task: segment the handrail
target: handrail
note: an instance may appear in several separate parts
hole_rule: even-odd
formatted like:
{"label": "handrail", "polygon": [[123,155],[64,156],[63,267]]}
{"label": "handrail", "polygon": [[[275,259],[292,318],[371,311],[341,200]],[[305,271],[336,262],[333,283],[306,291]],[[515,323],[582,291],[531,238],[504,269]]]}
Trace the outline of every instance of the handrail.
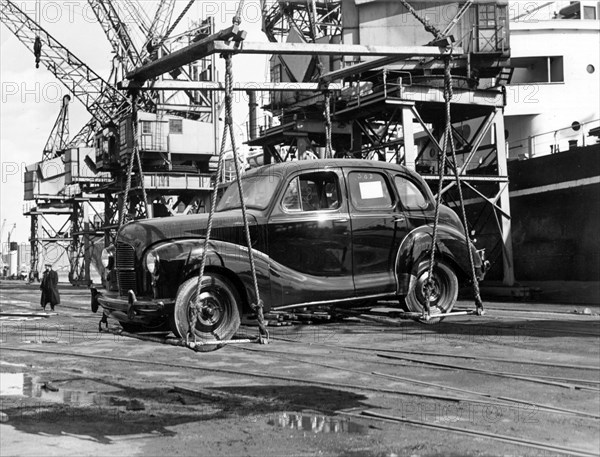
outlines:
{"label": "handrail", "polygon": [[[577,141],[581,140],[583,146],[586,146],[586,140],[589,136],[588,132],[591,128],[600,126],[600,119],[597,119],[581,123],[576,131],[572,125],[567,126],[545,132],[532,135],[526,137],[508,141],[509,150],[515,150],[522,149],[527,157],[532,157],[536,155],[536,151],[545,146],[549,147],[551,153],[556,153],[561,151],[561,142],[563,145],[571,141]],[[571,147],[570,143],[567,149]]]}

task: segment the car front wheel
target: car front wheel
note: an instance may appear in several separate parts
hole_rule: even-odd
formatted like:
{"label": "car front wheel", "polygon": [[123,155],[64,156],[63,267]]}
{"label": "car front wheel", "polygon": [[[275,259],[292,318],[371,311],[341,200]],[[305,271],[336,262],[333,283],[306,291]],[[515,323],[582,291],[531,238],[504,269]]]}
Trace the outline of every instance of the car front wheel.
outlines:
{"label": "car front wheel", "polygon": [[423,313],[426,308],[427,292],[427,287],[430,287],[430,319],[428,320],[420,317],[415,319],[421,322],[428,324],[434,324],[439,322],[443,319],[442,315],[450,312],[457,300],[459,286],[457,276],[451,267],[440,259],[434,267],[431,284],[428,286],[429,271],[429,261],[421,261],[413,270],[411,276],[408,295],[405,298],[405,302],[410,312]]}
{"label": "car front wheel", "polygon": [[217,274],[210,273],[203,276],[200,296],[197,301],[198,278],[187,279],[180,287],[177,295],[171,324],[172,330],[176,336],[187,339],[191,342],[203,343],[195,348],[201,351],[208,351],[217,349],[222,346],[220,342],[226,340],[230,340],[236,333],[240,325],[240,313],[238,307],[241,302],[238,292],[225,277]]}

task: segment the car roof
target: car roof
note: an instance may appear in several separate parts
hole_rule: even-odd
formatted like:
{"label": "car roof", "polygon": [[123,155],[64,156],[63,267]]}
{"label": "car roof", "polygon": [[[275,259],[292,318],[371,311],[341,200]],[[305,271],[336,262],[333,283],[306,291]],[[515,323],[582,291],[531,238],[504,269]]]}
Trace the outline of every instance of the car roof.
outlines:
{"label": "car roof", "polygon": [[380,161],[356,159],[319,159],[315,160],[302,160],[277,163],[263,166],[249,170],[244,175],[248,177],[254,176],[275,175],[285,176],[298,171],[317,169],[337,168],[341,167],[352,168],[356,167],[361,168],[384,169],[392,171],[403,171],[410,174],[416,174],[416,173],[401,165]]}

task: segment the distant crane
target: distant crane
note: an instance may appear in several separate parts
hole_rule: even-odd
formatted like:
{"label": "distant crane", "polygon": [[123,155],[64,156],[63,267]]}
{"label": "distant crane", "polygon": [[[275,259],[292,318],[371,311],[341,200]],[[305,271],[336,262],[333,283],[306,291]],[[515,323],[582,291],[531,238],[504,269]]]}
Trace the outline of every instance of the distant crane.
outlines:
{"label": "distant crane", "polygon": [[[0,268],[4,269],[4,262],[2,258],[3,251],[2,242],[4,231],[4,229],[6,225],[7,219],[6,221],[6,217],[2,222],[0,229]],[[4,272],[0,270],[0,274],[1,276]]]}
{"label": "distant crane", "polygon": [[12,227],[8,233],[8,240],[7,238],[8,248],[10,252],[10,248],[11,238],[13,232],[16,228],[16,223],[14,223]]}
{"label": "distant crane", "polygon": [[7,243],[8,263],[9,270],[8,271],[9,276],[12,269],[13,265],[12,266],[11,246],[11,238],[12,234],[16,227],[16,223],[13,225],[8,233]]}
{"label": "distant crane", "polygon": [[2,222],[2,224],[0,228],[0,242],[1,242],[4,231],[5,226],[7,221],[6,217]]}

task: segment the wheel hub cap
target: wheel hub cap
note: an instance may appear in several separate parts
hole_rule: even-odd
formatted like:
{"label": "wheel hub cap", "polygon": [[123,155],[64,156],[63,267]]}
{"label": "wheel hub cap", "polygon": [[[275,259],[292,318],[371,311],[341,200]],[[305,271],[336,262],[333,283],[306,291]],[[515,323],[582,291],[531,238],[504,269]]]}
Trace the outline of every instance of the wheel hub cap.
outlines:
{"label": "wheel hub cap", "polygon": [[431,304],[435,303],[439,300],[441,291],[440,289],[440,285],[437,279],[434,274],[434,277],[430,279],[426,277],[423,278],[421,288],[421,292],[424,299],[426,300],[429,293],[429,300]]}
{"label": "wheel hub cap", "polygon": [[212,291],[200,293],[199,304],[200,311],[197,316],[197,324],[204,326],[211,326],[217,323],[221,319],[223,311],[219,298]]}

